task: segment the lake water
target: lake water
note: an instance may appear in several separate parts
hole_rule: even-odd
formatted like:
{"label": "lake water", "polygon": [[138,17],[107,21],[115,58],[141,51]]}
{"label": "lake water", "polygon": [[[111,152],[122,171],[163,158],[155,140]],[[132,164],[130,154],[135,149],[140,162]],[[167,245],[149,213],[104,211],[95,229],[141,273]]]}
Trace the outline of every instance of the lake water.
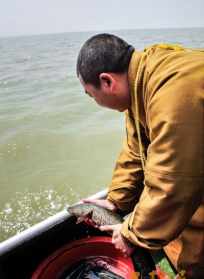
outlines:
{"label": "lake water", "polygon": [[[96,32],[70,33],[9,38],[0,38],[0,180],[0,241],[5,239],[54,214],[61,210],[66,206],[107,186],[110,182],[115,161],[120,150],[122,141],[124,124],[123,114],[98,107],[83,91],[75,75],[75,66],[77,54],[84,41]],[[159,30],[141,30],[111,31],[115,34],[121,36],[140,50],[149,45],[161,42],[178,43],[190,47],[204,47],[204,29],[163,29]]]}

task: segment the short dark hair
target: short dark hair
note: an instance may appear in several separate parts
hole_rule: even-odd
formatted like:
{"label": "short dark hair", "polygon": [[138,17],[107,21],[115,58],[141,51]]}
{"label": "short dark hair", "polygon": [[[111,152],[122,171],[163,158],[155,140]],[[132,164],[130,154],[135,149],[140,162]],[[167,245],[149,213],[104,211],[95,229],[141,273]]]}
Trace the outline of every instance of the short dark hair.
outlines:
{"label": "short dark hair", "polygon": [[129,62],[133,52],[134,48],[122,39],[114,35],[110,34],[103,33],[94,36],[87,40],[82,47],[79,53],[77,61],[77,76],[80,75],[85,83],[89,83],[97,87],[100,87],[100,82],[99,77],[100,73],[105,72],[109,72],[122,73],[128,70]]}

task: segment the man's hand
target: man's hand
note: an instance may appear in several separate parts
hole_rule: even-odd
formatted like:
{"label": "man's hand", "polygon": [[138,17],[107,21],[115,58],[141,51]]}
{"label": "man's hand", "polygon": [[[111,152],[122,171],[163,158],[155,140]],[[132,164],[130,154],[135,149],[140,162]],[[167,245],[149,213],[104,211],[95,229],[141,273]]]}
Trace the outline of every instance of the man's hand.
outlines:
{"label": "man's hand", "polygon": [[[119,224],[115,225],[109,225],[101,226],[98,228],[102,231],[104,231],[108,232],[112,234],[112,242],[116,248],[122,251],[125,256],[130,256],[134,250],[134,248],[132,247],[130,247],[130,242],[128,245],[128,240],[125,239],[120,232],[121,230],[122,224]],[[82,202],[85,203],[89,203],[97,205],[108,209],[114,212],[117,210],[117,207],[110,201],[106,199],[83,199]]]}
{"label": "man's hand", "polygon": [[129,242],[122,236],[121,231],[122,224],[118,224],[116,225],[107,225],[101,226],[98,228],[102,231],[111,232],[112,234],[112,242],[116,248],[123,252],[123,253],[125,256],[129,256],[133,253],[134,249],[135,248],[131,247]]}
{"label": "man's hand", "polygon": [[82,199],[82,202],[85,203],[89,203],[97,205],[105,208],[110,210],[114,212],[117,210],[117,207],[110,201],[106,199]]}

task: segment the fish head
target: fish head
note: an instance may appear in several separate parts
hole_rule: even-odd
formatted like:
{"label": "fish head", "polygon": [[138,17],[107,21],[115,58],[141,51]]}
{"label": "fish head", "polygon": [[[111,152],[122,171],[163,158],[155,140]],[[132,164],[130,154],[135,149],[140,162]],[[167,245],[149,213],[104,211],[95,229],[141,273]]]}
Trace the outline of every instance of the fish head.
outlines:
{"label": "fish head", "polygon": [[78,205],[74,205],[67,208],[69,209],[67,209],[70,214],[75,216],[78,217],[88,216],[92,216],[93,212],[92,208],[87,206],[83,204],[76,204]]}
{"label": "fish head", "polygon": [[87,223],[92,220],[93,210],[90,206],[82,205],[84,204],[78,204],[80,205],[76,205],[68,207],[68,209],[67,209],[70,214],[75,216],[76,218],[77,216],[77,221],[76,223],[86,222]]}

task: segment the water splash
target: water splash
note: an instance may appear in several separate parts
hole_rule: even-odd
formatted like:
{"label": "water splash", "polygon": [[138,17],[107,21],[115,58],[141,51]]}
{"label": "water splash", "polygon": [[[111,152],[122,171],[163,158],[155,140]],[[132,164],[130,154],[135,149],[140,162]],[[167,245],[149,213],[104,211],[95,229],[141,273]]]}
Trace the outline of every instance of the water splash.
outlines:
{"label": "water splash", "polygon": [[14,197],[10,201],[5,204],[3,208],[0,212],[0,242],[14,235],[19,233],[33,225],[62,210],[68,206],[67,195],[59,195],[55,190],[51,189],[47,189],[45,190],[41,190],[36,193],[32,193],[27,190],[23,192],[17,192]]}

